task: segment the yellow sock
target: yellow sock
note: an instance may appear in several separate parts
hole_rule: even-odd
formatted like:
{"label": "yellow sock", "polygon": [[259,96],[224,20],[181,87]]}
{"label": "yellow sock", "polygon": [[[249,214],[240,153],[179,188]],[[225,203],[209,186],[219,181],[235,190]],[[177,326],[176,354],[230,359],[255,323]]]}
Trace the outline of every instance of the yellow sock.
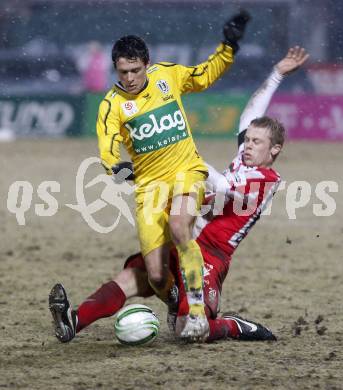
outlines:
{"label": "yellow sock", "polygon": [[169,294],[171,289],[174,285],[175,283],[175,279],[173,275],[169,270],[168,273],[167,281],[165,285],[162,289],[158,289],[149,282],[150,285],[159,299],[161,299],[164,303],[168,303]]}
{"label": "yellow sock", "polygon": [[203,268],[204,262],[200,248],[195,240],[190,240],[186,244],[175,246],[178,252],[181,272],[184,285],[190,310],[189,313],[197,316],[201,315],[205,315],[204,309],[203,288]]}

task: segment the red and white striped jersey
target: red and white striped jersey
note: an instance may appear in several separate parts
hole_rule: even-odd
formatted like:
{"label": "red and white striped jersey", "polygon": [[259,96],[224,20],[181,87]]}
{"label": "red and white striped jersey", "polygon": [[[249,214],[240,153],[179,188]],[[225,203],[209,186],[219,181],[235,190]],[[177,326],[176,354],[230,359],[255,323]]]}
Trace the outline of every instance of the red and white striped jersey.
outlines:
{"label": "red and white striped jersey", "polygon": [[[199,244],[203,246],[212,252],[215,251],[217,257],[225,259],[232,254],[240,242],[246,235],[259,218],[264,209],[265,209],[275,193],[281,180],[279,174],[271,168],[255,167],[246,167],[242,159],[243,153],[243,145],[241,145],[240,151],[227,170],[220,174],[212,175],[212,186],[222,192],[221,198],[217,190],[216,194],[209,194],[207,201],[212,204],[217,202],[218,198],[223,200],[222,205],[219,210],[220,214],[214,210],[219,207],[214,207],[213,216],[209,218],[208,216],[198,217],[194,227],[193,234]],[[227,186],[224,193],[223,185]]]}
{"label": "red and white striped jersey", "polygon": [[[263,116],[273,95],[283,78],[275,67],[261,86],[251,97],[240,118],[238,137],[238,154],[229,167],[221,174],[208,165],[209,175],[208,181],[214,192],[209,198],[209,203],[215,200],[214,217],[198,217],[194,226],[193,235],[201,247],[212,253],[216,257],[229,261],[232,254],[239,243],[246,235],[259,218],[261,214],[273,197],[281,180],[279,174],[271,168],[251,167],[245,166],[243,161],[244,137],[246,130],[253,119]],[[216,210],[222,213],[216,215]]]}

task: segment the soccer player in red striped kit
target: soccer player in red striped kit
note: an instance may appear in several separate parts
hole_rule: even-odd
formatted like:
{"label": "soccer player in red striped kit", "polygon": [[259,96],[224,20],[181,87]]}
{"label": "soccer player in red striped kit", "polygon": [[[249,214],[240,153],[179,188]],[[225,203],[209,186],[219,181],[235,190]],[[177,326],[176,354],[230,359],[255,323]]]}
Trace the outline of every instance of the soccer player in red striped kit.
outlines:
{"label": "soccer player in red striped kit", "polygon": [[[227,169],[222,173],[217,172],[213,167],[209,166],[208,186],[211,191],[205,199],[210,212],[203,216],[198,217],[195,224],[193,235],[200,247],[204,260],[204,291],[205,311],[209,324],[210,330],[207,341],[229,338],[244,340],[277,340],[269,329],[255,322],[244,319],[234,314],[219,315],[219,303],[222,285],[228,272],[233,252],[255,223],[274,195],[280,182],[280,175],[271,167],[282,148],[284,141],[284,128],[279,122],[268,117],[263,116],[275,91],[285,75],[298,69],[307,59],[308,55],[304,49],[297,47],[290,48],[285,57],[274,67],[272,72],[259,89],[255,92],[241,115],[238,138],[238,154]],[[54,320],[56,337],[62,342],[67,342],[73,339],[76,333],[98,319],[114,315],[125,303],[127,299],[135,296],[148,297],[155,294],[149,285],[142,255],[136,254],[127,259],[123,270],[113,280],[103,285],[83,302],[77,310],[73,310],[69,302],[64,287],[60,284],[54,285],[49,298],[49,306]],[[171,248],[171,270],[175,277],[178,289],[178,304],[174,312],[169,307],[168,320],[169,326],[179,337],[184,325],[183,323],[189,311],[189,305],[186,296],[176,250]]]}

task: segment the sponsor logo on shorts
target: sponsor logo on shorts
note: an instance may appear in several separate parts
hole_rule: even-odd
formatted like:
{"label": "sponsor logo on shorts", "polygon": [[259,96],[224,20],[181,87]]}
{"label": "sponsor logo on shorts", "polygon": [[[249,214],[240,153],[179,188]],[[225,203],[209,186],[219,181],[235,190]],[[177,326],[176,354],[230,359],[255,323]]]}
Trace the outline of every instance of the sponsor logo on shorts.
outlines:
{"label": "sponsor logo on shorts", "polygon": [[134,118],[126,123],[125,127],[129,130],[134,149],[137,154],[142,154],[158,150],[183,140],[189,137],[185,119],[176,101],[174,101],[157,109]]}

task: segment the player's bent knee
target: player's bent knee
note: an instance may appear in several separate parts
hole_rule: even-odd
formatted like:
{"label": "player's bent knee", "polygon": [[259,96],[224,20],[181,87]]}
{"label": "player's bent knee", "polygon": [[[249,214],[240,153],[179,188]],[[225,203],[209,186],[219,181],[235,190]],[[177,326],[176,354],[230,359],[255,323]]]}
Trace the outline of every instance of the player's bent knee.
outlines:
{"label": "player's bent knee", "polygon": [[132,276],[132,270],[130,269],[123,269],[119,274],[115,275],[114,280],[114,281],[124,284],[128,282]]}
{"label": "player's bent knee", "polygon": [[150,285],[155,289],[162,289],[165,285],[167,281],[167,279],[162,273],[156,272],[154,272],[148,275]]}
{"label": "player's bent knee", "polygon": [[179,245],[185,243],[190,240],[191,236],[190,231],[190,227],[183,221],[179,220],[175,220],[170,224],[170,228],[172,239],[175,245]]}

